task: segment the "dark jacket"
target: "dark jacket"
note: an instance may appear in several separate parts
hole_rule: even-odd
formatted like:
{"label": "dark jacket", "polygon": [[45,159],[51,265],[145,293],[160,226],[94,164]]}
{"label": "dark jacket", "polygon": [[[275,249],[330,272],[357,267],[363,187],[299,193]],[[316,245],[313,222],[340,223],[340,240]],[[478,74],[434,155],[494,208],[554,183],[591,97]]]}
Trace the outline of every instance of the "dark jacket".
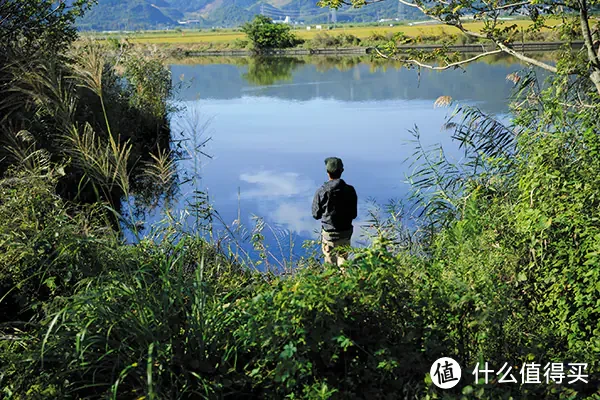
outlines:
{"label": "dark jacket", "polygon": [[312,210],[313,217],[322,221],[323,230],[327,232],[344,232],[348,231],[352,234],[352,220],[357,217],[357,195],[353,186],[346,184],[344,180],[340,179],[335,179],[326,182],[319,188],[315,194],[313,201]]}

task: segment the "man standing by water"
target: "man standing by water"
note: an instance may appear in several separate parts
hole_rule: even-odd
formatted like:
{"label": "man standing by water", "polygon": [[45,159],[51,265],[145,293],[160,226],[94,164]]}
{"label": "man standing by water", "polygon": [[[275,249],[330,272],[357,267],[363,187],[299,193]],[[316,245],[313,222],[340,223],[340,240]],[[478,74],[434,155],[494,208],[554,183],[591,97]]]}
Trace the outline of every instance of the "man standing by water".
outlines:
{"label": "man standing by water", "polygon": [[325,159],[326,170],[330,180],[326,182],[315,193],[312,206],[312,213],[314,218],[322,221],[322,249],[326,263],[341,265],[346,260],[347,254],[334,254],[333,249],[342,246],[349,246],[353,231],[352,220],[357,217],[357,195],[354,188],[341,179],[341,175],[344,170],[342,160],[336,157],[330,157]]}

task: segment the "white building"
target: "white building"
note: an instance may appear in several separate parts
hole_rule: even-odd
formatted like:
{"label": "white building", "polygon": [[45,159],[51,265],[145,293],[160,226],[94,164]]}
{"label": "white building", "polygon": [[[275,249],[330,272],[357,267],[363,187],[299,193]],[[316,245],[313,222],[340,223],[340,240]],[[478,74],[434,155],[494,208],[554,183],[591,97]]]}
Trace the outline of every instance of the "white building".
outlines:
{"label": "white building", "polygon": [[292,21],[291,20],[289,16],[286,16],[285,19],[281,20],[273,20],[274,23],[280,23],[287,24],[291,24]]}

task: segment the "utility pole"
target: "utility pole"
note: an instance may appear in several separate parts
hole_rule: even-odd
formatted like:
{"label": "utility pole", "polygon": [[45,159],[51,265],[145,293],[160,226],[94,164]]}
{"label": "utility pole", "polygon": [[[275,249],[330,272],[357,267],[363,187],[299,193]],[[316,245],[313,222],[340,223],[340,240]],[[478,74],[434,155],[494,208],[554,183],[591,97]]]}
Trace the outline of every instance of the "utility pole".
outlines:
{"label": "utility pole", "polygon": [[398,4],[398,19],[401,20],[407,20],[408,18],[407,7],[406,5],[399,1]]}

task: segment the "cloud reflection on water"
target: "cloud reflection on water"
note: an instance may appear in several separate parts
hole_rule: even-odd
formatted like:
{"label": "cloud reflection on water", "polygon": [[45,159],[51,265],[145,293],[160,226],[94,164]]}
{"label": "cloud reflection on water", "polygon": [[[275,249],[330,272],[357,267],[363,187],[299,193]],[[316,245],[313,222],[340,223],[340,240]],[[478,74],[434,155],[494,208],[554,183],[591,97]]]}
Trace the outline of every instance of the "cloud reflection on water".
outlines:
{"label": "cloud reflection on water", "polygon": [[311,213],[312,196],[317,187],[314,181],[296,172],[279,172],[271,170],[262,170],[260,171],[240,174],[239,179],[250,187],[241,190],[241,200],[246,201],[255,201],[268,222],[296,234],[314,237],[319,227],[319,222],[313,219]]}
{"label": "cloud reflection on water", "polygon": [[310,200],[308,201],[282,202],[278,204],[275,210],[270,213],[270,218],[276,223],[282,226],[286,229],[300,235],[306,235],[314,239],[319,228],[319,222],[313,219],[310,213]]}
{"label": "cloud reflection on water", "polygon": [[277,172],[269,170],[265,170],[253,173],[241,173],[240,180],[255,186],[253,189],[246,190],[241,193],[242,198],[265,198],[290,197],[305,194],[311,190],[316,185],[311,180],[301,177],[300,174],[292,172]]}
{"label": "cloud reflection on water", "polygon": [[[249,184],[250,188],[241,192],[241,199],[256,202],[261,214],[270,224],[306,238],[315,239],[319,238],[320,221],[314,220],[311,213],[312,198],[319,186],[312,180],[298,173],[292,172],[279,172],[271,170],[260,170],[262,171],[240,174],[240,180]],[[367,226],[367,210],[369,206],[367,202],[359,198],[359,217],[353,222],[354,228],[353,245],[365,244],[365,240],[363,228]]]}

